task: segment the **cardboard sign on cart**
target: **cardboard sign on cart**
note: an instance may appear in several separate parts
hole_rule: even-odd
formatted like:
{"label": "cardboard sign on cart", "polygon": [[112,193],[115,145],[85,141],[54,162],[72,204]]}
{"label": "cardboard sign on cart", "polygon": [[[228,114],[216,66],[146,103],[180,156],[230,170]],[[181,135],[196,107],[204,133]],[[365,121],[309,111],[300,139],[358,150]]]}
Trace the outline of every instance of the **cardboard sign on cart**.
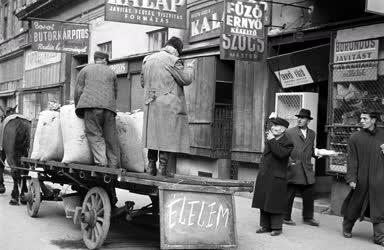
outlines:
{"label": "cardboard sign on cart", "polygon": [[217,249],[228,248],[237,246],[236,218],[233,193],[220,188],[212,186],[186,185],[176,185],[159,186],[160,204],[160,219],[161,249]]}

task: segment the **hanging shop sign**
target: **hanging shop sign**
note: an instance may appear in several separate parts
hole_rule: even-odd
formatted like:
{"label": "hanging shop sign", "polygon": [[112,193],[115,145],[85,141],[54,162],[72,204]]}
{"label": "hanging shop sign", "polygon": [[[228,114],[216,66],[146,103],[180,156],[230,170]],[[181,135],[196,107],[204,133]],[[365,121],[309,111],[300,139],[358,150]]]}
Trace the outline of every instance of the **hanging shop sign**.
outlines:
{"label": "hanging shop sign", "polygon": [[114,63],[109,65],[110,68],[114,71],[116,75],[127,74],[128,72],[128,62],[117,62],[119,63]]}
{"label": "hanging shop sign", "polygon": [[186,29],[187,27],[187,9],[186,0],[134,0],[130,1],[122,0],[106,0],[105,5],[105,20],[110,21],[148,25]]}
{"label": "hanging shop sign", "polygon": [[251,36],[257,38],[265,38],[264,25],[266,19],[266,10],[268,6],[265,2],[257,1],[249,1],[229,0],[225,0],[224,22],[223,33],[229,35],[236,35]]}
{"label": "hanging shop sign", "polygon": [[314,82],[306,66],[304,65],[303,65],[295,67],[281,70],[277,71],[274,72],[277,78],[280,82],[283,88],[287,88],[297,86],[313,83]]}
{"label": "hanging shop sign", "polygon": [[25,56],[25,69],[26,71],[41,67],[43,66],[52,64],[57,63],[61,61],[61,53],[49,52],[32,51],[28,51]]}
{"label": "hanging shop sign", "polygon": [[378,68],[378,51],[379,39],[374,39],[372,40],[352,41],[340,42],[335,39],[334,54],[333,77],[333,82],[341,82],[362,81],[377,80]]}
{"label": "hanging shop sign", "polygon": [[83,24],[64,22],[57,21],[37,20],[31,21],[32,27],[30,31],[32,50],[50,52],[58,52],[74,54],[87,54],[89,47],[89,33],[90,35],[88,24]]}
{"label": "hanging shop sign", "polygon": [[382,0],[366,0],[366,6],[365,11],[368,12],[377,14],[382,15],[384,15],[384,5]]}
{"label": "hanging shop sign", "polygon": [[265,40],[259,38],[247,36],[221,34],[220,45],[220,58],[224,60],[234,60],[255,61],[259,61],[264,59],[265,51],[266,47]]}
{"label": "hanging shop sign", "polygon": [[190,28],[189,31],[189,42],[196,42],[213,38],[220,36],[221,26],[221,22],[223,21],[224,3],[220,2],[200,9],[194,10],[190,12],[189,21]]}

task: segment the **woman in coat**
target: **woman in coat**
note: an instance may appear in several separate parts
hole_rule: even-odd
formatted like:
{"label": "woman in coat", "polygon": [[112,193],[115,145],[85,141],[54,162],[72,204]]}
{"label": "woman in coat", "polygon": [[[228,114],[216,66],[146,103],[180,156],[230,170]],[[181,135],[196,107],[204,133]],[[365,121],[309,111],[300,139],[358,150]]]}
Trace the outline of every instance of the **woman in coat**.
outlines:
{"label": "woman in coat", "polygon": [[267,132],[264,152],[261,160],[260,169],[255,186],[252,207],[260,209],[260,224],[261,228],[256,231],[256,233],[262,233],[271,232],[272,237],[282,233],[283,214],[285,213],[287,200],[287,169],[289,157],[294,145],[292,143],[285,134],[285,130],[289,125],[288,121],[278,117],[270,120],[272,124],[271,130]]}

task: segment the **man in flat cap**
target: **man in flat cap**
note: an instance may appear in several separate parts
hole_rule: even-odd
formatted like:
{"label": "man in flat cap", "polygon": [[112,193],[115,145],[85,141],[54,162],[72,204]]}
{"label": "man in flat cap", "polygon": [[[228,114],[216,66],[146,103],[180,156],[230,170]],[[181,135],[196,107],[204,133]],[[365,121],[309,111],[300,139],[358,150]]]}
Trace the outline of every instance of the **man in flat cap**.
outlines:
{"label": "man in flat cap", "polygon": [[120,151],[118,141],[115,116],[116,116],[117,80],[116,74],[106,65],[109,58],[108,54],[97,51],[94,54],[94,64],[89,64],[79,72],[76,84],[74,98],[76,109],[76,113],[79,117],[84,119],[85,127],[85,132],[88,139],[95,164],[103,167],[118,168],[120,161]]}
{"label": "man in flat cap", "polygon": [[[144,114],[143,143],[144,147],[148,149],[148,164],[145,171],[152,175],[169,176],[173,175],[168,168],[168,161],[172,153],[190,153],[188,118],[184,90],[184,86],[191,84],[194,77],[194,61],[185,66],[183,62],[179,57],[182,52],[183,44],[181,40],[176,37],[172,37],[166,43],[165,47],[158,52],[144,58],[142,66],[141,82],[144,89]],[[157,172],[156,163],[159,157],[159,170]]]}
{"label": "man in flat cap", "polygon": [[286,210],[287,175],[288,159],[293,148],[293,144],[285,134],[285,130],[289,127],[289,122],[281,118],[277,117],[269,120],[272,124],[271,129],[266,134],[265,146],[260,165],[260,170],[255,184],[252,207],[260,209],[260,227],[255,233],[269,233],[273,236],[281,235],[282,231],[283,215]]}
{"label": "man in flat cap", "polygon": [[355,223],[358,219],[362,220],[368,216],[373,225],[373,242],[384,247],[384,198],[383,194],[384,186],[384,132],[383,128],[378,127],[377,124],[381,119],[380,114],[371,110],[366,110],[361,112],[360,117],[361,130],[353,133],[350,137],[348,143],[347,172],[345,179],[351,189],[350,193],[345,200],[342,207],[341,212],[344,217],[343,224],[343,236],[347,238],[352,238],[352,229]]}
{"label": "man in flat cap", "polygon": [[290,158],[288,172],[288,178],[287,197],[288,201],[287,208],[284,218],[284,223],[288,225],[297,225],[291,218],[292,208],[296,192],[300,192],[302,194],[303,204],[302,217],[303,215],[303,223],[313,226],[319,226],[319,222],[314,219],[314,204],[313,189],[315,181],[315,174],[311,158],[316,157],[314,152],[316,132],[307,127],[312,119],[310,110],[306,109],[301,109],[297,115],[297,126],[291,128],[286,131],[287,136],[290,138],[294,146]]}

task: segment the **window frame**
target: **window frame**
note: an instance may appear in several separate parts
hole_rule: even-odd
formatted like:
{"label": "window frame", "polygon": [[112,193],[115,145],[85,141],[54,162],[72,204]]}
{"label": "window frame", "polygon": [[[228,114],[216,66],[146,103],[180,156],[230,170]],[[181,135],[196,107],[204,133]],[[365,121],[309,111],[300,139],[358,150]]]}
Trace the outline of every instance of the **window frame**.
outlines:
{"label": "window frame", "polygon": [[[167,27],[163,27],[165,28],[162,28],[146,32],[148,39],[148,51],[155,51],[159,50],[163,47],[164,47],[166,42],[167,42],[169,35],[169,30]],[[150,36],[154,36],[155,35],[161,36],[161,42],[157,41],[155,45],[154,38]],[[161,35],[165,34],[165,36],[164,37]],[[152,44],[151,42],[152,40]]]}

